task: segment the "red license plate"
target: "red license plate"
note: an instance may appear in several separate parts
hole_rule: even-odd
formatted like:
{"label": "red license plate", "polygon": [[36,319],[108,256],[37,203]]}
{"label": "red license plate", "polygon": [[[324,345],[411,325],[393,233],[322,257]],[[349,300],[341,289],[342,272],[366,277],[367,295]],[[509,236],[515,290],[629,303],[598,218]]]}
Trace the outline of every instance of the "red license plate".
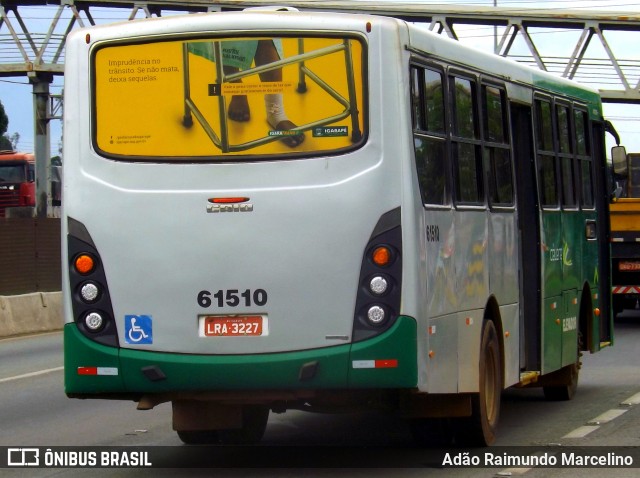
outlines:
{"label": "red license plate", "polygon": [[619,263],[618,268],[619,266],[619,271],[640,271],[640,262],[624,261]]}
{"label": "red license plate", "polygon": [[263,316],[257,315],[255,316],[208,316],[204,318],[204,336],[232,337],[247,336],[259,336],[266,335],[266,322]]}

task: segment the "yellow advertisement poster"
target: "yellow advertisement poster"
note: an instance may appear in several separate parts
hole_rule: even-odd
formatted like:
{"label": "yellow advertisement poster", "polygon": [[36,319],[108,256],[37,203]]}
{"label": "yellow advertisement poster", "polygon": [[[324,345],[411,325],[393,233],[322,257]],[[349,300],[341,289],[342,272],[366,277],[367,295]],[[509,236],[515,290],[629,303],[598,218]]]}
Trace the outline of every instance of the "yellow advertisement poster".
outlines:
{"label": "yellow advertisement poster", "polygon": [[179,159],[216,159],[236,154],[250,158],[344,150],[358,144],[364,135],[364,98],[363,47],[360,40],[353,38],[247,38],[158,41],[147,43],[110,45],[98,48],[94,56],[95,112],[95,145],[104,154],[142,160],[156,158]]}

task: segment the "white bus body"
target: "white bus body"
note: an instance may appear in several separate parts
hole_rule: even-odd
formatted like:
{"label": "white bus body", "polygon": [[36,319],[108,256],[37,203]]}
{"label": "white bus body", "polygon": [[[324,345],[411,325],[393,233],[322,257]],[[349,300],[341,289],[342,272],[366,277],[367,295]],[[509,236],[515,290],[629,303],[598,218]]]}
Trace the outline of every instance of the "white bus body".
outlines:
{"label": "white bus body", "polygon": [[[501,389],[520,383],[523,377],[564,369],[577,362],[577,354],[552,368],[539,350],[537,364],[526,363],[521,262],[530,253],[521,249],[514,178],[510,204],[491,204],[488,185],[476,201],[458,201],[449,184],[442,204],[424,205],[415,161],[411,66],[441,69],[444,78],[471,79],[477,92],[487,83],[503,93],[505,124],[509,124],[509,104],[532,110],[538,85],[554,85],[552,95],[573,89],[597,104],[597,94],[553,77],[467,48],[403,21],[380,17],[323,13],[245,11],[145,20],[76,31],[69,36],[66,55],[63,228],[66,390],[70,397],[135,399],[143,409],[168,400],[174,403],[174,427],[186,442],[251,440],[263,431],[266,415],[258,410],[359,405],[367,396],[394,397],[408,417],[471,417],[479,444],[493,442]],[[266,39],[278,48],[284,79],[265,88],[264,71],[225,82],[215,55],[226,55],[225,41],[261,42]],[[283,93],[286,115],[301,130],[280,129],[264,118],[262,95]],[[232,91],[250,98],[251,118],[240,123],[227,118]],[[293,75],[302,62],[321,79],[308,82],[307,92],[293,92]],[[469,142],[472,151],[493,151],[487,140]],[[513,165],[515,141],[510,132],[504,141]],[[379,245],[387,247],[377,267],[371,256]],[[288,134],[305,140],[293,147],[280,139]],[[536,348],[544,348],[545,333],[538,332]],[[323,123],[325,109],[340,119]],[[576,299],[582,301],[583,283],[576,285]],[[315,51],[295,64],[286,60]],[[443,139],[447,145],[458,144],[455,135]],[[257,139],[245,132],[267,131]],[[208,81],[202,70],[213,63]],[[255,434],[225,434],[231,429]],[[292,45],[303,38],[300,52]],[[209,81],[208,94],[200,87]]]}

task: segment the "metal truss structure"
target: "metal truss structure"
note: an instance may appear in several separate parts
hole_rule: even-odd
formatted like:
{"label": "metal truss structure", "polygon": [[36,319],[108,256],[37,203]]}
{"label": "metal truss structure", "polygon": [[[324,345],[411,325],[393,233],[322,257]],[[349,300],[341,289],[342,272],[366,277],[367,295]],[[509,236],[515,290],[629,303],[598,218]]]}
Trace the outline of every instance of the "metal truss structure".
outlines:
{"label": "metal truss structure", "polygon": [[[374,2],[348,1],[273,1],[157,0],[0,0],[0,76],[15,76],[62,75],[64,67],[64,47],[66,36],[72,29],[96,24],[96,13],[106,8],[122,10],[121,18],[135,19],[177,12],[212,12],[275,4],[290,6],[303,10],[345,11],[393,16],[424,24],[426,28],[473,45],[489,43],[496,54],[525,62],[547,71],[593,85],[600,89],[605,101],[640,102],[640,57],[630,47],[640,41],[640,14],[624,15],[607,12],[568,10],[517,9],[501,7],[472,7],[409,3],[382,0]],[[49,24],[45,32],[32,32],[21,12],[28,7],[46,7],[45,19]],[[550,33],[561,41],[550,40]]]}
{"label": "metal truss structure", "polygon": [[[636,46],[640,43],[640,14],[623,14],[601,11],[522,9],[489,6],[481,7],[390,1],[302,1],[242,0],[228,1],[206,0],[0,0],[0,77],[27,76],[33,85],[36,135],[34,142],[36,158],[49,156],[47,123],[60,114],[60,99],[49,95],[48,87],[55,75],[64,75],[64,48],[67,34],[76,28],[105,23],[101,12],[117,10],[117,19],[132,20],[148,17],[183,13],[217,12],[278,4],[304,10],[368,13],[391,16],[422,24],[426,28],[462,42],[487,49],[495,53],[597,88],[606,102],[640,103],[640,55]],[[33,18],[26,18],[23,12],[32,12],[36,6],[40,16],[36,31],[33,26]],[[39,207],[39,215],[44,215],[43,209]]]}

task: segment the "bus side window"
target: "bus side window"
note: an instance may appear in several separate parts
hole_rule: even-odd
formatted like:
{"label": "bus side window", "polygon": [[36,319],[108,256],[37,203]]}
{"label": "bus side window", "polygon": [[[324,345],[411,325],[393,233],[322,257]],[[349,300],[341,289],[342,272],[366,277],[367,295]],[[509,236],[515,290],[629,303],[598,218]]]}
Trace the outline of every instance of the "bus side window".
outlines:
{"label": "bus side window", "polygon": [[536,138],[536,145],[538,161],[538,171],[540,184],[541,200],[542,205],[546,207],[553,207],[558,205],[557,177],[556,168],[556,160],[553,143],[553,128],[551,102],[546,100],[537,99],[535,102],[535,108],[536,118],[535,122]]}
{"label": "bus side window", "polygon": [[575,190],[575,182],[574,165],[570,119],[570,111],[568,106],[556,104],[556,122],[558,130],[558,143],[561,168],[562,200],[563,206],[571,208],[577,205]]}
{"label": "bus side window", "polygon": [[483,85],[482,90],[482,98],[485,148],[484,146],[485,166],[488,170],[489,182],[489,197],[492,205],[509,206],[514,205],[513,178],[508,129],[506,118],[506,95],[504,90],[496,87]]}
{"label": "bus side window", "polygon": [[459,204],[480,204],[484,202],[483,173],[477,124],[478,108],[476,94],[476,82],[465,78],[452,77],[451,82],[453,105],[454,130],[452,140],[452,152],[454,162],[456,199]]}
{"label": "bus side window", "polygon": [[574,109],[574,115],[576,150],[580,172],[580,203],[583,208],[594,208],[594,203],[592,161],[590,144],[588,116],[586,111],[578,109]]}
{"label": "bus side window", "polygon": [[416,166],[423,204],[428,205],[448,205],[446,164],[447,164],[443,86],[443,78],[441,73],[434,70],[413,66],[411,70],[411,78],[412,90],[411,94],[413,130]]}

